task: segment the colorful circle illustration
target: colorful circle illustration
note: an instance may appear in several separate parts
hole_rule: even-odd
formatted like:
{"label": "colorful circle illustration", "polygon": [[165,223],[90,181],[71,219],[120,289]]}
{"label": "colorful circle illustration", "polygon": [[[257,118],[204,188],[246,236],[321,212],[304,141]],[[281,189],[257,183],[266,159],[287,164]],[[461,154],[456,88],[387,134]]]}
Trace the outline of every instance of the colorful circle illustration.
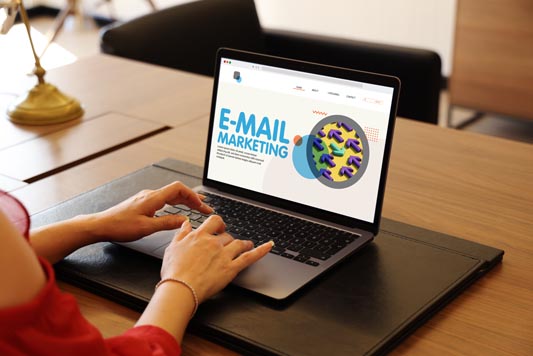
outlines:
{"label": "colorful circle illustration", "polygon": [[315,173],[311,168],[312,165],[308,159],[307,150],[309,146],[308,145],[309,140],[313,141],[311,140],[314,138],[310,135],[302,136],[296,136],[293,141],[295,145],[293,149],[292,158],[294,167],[299,174],[303,177],[307,179],[315,179],[318,177]]}
{"label": "colorful circle illustration", "polygon": [[329,187],[338,189],[349,187],[358,181],[364,173],[368,164],[369,155],[368,140],[363,130],[355,121],[348,117],[341,115],[332,115],[323,119],[315,125],[306,143],[307,162],[312,173],[319,181]]}

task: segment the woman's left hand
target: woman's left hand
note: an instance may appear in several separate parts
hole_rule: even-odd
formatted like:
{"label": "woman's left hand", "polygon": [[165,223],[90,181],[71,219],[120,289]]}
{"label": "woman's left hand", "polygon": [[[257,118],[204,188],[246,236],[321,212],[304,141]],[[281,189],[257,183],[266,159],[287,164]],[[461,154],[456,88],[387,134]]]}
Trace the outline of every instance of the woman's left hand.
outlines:
{"label": "woman's left hand", "polygon": [[136,240],[145,236],[161,230],[172,230],[180,227],[187,217],[180,215],[166,215],[155,217],[155,213],[167,204],[172,205],[182,204],[206,214],[212,213],[213,209],[201,201],[204,197],[196,193],[180,182],[175,182],[156,190],[143,190],[130,198],[102,212],[91,215],[94,219],[93,232],[101,240],[120,242],[127,242]]}

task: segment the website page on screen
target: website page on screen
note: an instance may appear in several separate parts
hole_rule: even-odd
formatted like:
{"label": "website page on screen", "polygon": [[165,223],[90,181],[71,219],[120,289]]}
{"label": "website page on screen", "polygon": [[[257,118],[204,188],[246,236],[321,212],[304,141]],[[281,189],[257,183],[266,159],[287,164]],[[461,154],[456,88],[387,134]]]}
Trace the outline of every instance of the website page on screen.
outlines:
{"label": "website page on screen", "polygon": [[207,177],[213,180],[303,204],[372,223],[374,219],[393,92],[393,88],[329,77],[223,58],[221,60]]}

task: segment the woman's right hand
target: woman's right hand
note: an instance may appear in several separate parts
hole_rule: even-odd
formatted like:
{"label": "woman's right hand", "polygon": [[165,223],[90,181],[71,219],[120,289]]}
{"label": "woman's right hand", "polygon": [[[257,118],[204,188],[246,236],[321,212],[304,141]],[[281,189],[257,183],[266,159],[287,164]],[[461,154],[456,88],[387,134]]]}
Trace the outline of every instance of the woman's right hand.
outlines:
{"label": "woman's right hand", "polygon": [[193,231],[189,221],[185,222],[168,247],[166,248],[162,266],[161,279],[172,278],[183,280],[192,286],[196,292],[200,303],[222,290],[238,273],[264,256],[271,250],[273,243],[269,242],[254,248],[251,241],[235,239],[225,231],[225,225],[220,216],[212,215],[199,227]]}

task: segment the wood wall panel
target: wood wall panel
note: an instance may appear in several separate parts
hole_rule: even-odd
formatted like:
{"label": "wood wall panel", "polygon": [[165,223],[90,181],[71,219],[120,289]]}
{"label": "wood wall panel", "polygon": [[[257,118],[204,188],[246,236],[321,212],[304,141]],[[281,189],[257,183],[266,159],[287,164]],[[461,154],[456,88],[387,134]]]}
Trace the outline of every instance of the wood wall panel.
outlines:
{"label": "wood wall panel", "polygon": [[456,29],[452,74],[450,80],[450,104],[488,112],[497,113],[522,118],[533,119],[533,0],[459,0],[457,4]]}

